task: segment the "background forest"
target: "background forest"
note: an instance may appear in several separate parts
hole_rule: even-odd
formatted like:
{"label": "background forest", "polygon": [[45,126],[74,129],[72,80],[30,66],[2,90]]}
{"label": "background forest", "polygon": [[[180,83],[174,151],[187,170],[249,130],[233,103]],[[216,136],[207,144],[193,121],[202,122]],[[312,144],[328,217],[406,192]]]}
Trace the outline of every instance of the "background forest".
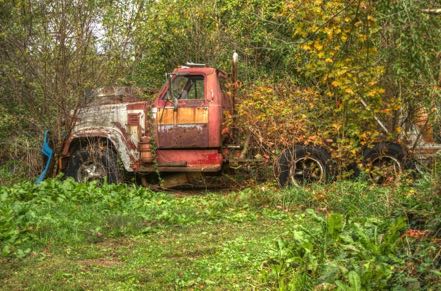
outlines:
{"label": "background forest", "polygon": [[[333,139],[336,157],[355,155],[360,146],[378,138],[379,132],[373,113],[385,120],[392,139],[420,114],[426,114],[435,128],[439,121],[439,89],[441,26],[441,15],[423,12],[440,4],[438,0],[424,1],[405,0],[399,1],[339,1],[286,1],[252,0],[150,1],[144,0],[122,1],[40,1],[2,0],[1,4],[0,65],[0,133],[2,148],[0,155],[2,179],[35,176],[40,166],[38,150],[44,129],[50,128],[59,144],[72,125],[69,112],[83,102],[90,89],[108,85],[132,85],[146,88],[150,92],[155,92],[165,80],[164,73],[188,61],[207,63],[229,72],[232,51],[240,54],[239,74],[241,83],[239,113],[242,121],[264,148],[294,140],[311,141]],[[369,111],[360,104],[360,96],[368,102]]]}

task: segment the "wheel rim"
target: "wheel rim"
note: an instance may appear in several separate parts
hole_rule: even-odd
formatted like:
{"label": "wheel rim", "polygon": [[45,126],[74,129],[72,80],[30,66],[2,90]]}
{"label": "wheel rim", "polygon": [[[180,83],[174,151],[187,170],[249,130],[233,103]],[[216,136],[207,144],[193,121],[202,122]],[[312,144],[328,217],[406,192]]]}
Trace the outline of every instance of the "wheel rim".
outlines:
{"label": "wheel rim", "polygon": [[394,157],[390,156],[380,156],[371,160],[369,170],[369,175],[372,180],[376,183],[381,185],[388,184],[392,183],[398,180],[400,176],[402,171],[402,167],[400,161]]}
{"label": "wheel rim", "polygon": [[324,181],[325,173],[323,166],[320,161],[312,157],[303,157],[294,161],[290,169],[290,175],[291,183],[295,185],[303,184],[319,183]]}
{"label": "wheel rim", "polygon": [[82,163],[79,168],[77,174],[77,180],[81,182],[99,181],[100,182],[104,181],[105,177],[107,176],[105,168],[103,164],[97,161],[89,161]]}

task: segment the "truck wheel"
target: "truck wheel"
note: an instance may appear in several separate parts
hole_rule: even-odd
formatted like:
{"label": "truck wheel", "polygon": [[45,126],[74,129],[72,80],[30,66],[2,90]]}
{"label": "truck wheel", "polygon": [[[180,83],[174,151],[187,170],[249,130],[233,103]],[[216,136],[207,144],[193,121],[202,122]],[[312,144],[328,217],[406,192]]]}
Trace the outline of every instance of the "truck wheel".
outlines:
{"label": "truck wheel", "polygon": [[375,184],[383,185],[392,183],[398,180],[405,167],[404,162],[405,155],[404,152],[400,146],[396,144],[384,143],[376,144],[373,148],[363,151],[363,164],[369,176]]}
{"label": "truck wheel", "polygon": [[323,183],[329,181],[331,177],[331,168],[330,170],[331,159],[330,155],[324,149],[313,146],[305,146],[297,145],[292,149],[288,149],[283,152],[278,161],[278,165],[276,169],[276,173],[280,186],[298,185],[302,185],[314,183]]}
{"label": "truck wheel", "polygon": [[83,182],[98,181],[98,183],[103,183],[106,179],[108,183],[117,183],[122,182],[122,175],[117,163],[117,154],[110,148],[99,149],[98,147],[92,149],[88,148],[82,148],[73,153],[66,168],[65,174],[67,177],[71,177],[78,182]]}

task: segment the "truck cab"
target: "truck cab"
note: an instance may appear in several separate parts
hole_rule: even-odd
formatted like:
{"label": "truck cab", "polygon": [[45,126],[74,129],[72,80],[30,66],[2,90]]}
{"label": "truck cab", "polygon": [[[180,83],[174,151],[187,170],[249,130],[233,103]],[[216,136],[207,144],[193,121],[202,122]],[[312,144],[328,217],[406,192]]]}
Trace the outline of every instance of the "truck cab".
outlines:
{"label": "truck cab", "polygon": [[222,128],[224,111],[231,110],[231,103],[221,89],[221,82],[226,78],[226,74],[216,69],[199,64],[189,64],[179,67],[169,74],[166,82],[154,100],[144,100],[138,96],[140,92],[132,88],[106,88],[95,91],[94,100],[74,113],[76,122],[64,143],[59,164],[59,168],[67,175],[81,182],[106,179],[110,182],[120,182],[124,171],[140,174],[157,173],[217,172],[221,170],[224,159],[222,152]]}

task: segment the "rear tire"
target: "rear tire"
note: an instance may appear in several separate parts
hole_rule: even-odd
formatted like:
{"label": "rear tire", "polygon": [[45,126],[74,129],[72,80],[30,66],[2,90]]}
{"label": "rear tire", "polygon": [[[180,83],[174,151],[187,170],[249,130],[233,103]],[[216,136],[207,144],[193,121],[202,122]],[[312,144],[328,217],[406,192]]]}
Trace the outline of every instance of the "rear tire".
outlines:
{"label": "rear tire", "polygon": [[284,150],[278,161],[275,171],[278,179],[279,185],[283,187],[293,185],[305,185],[315,183],[324,183],[329,181],[332,177],[331,170],[331,157],[327,151],[319,147],[297,145],[291,149]]}
{"label": "rear tire", "polygon": [[98,145],[92,147],[88,146],[87,148],[81,148],[74,152],[71,156],[65,171],[65,175],[68,177],[72,177],[76,182],[85,182],[96,181],[101,184],[105,181],[109,183],[119,183],[123,180],[121,171],[118,166],[116,153],[110,148],[106,147],[102,148]]}
{"label": "rear tire", "polygon": [[368,173],[369,176],[374,183],[381,185],[386,185],[398,181],[402,173],[406,167],[405,158],[405,153],[400,145],[389,143],[379,143],[372,148],[368,149],[363,152],[363,164]]}

